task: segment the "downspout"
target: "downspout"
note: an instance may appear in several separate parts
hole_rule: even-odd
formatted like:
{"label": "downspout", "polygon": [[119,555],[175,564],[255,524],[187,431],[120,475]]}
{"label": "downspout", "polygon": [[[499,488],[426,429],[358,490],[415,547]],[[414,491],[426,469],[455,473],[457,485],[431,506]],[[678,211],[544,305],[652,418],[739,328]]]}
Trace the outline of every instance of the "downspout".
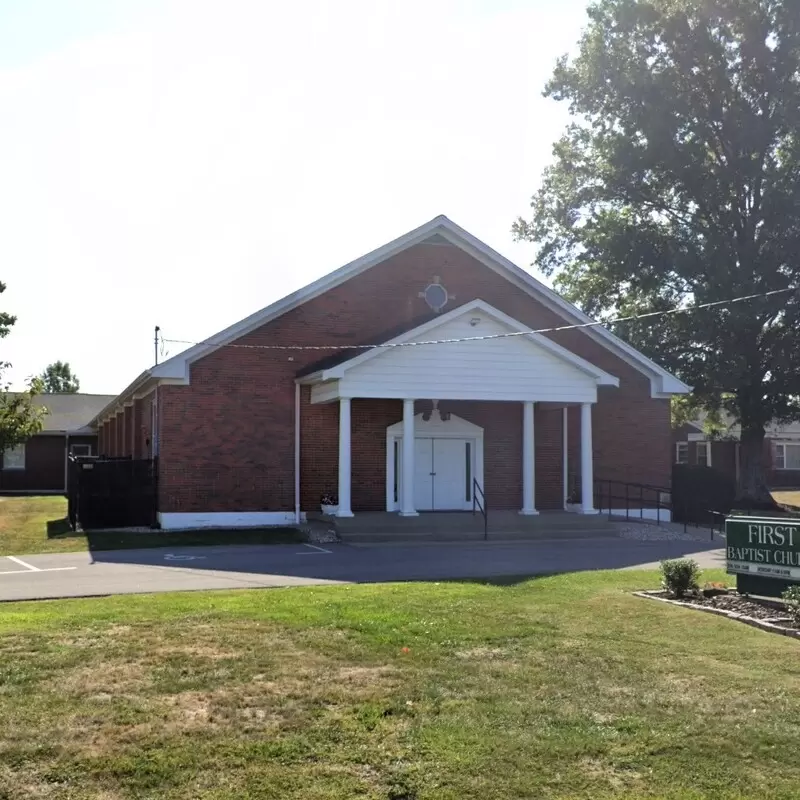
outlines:
{"label": "downspout", "polygon": [[301,395],[300,384],[295,382],[295,411],[294,415],[295,419],[294,442],[294,479],[295,513],[295,523],[299,525],[301,521],[300,498],[300,421]]}
{"label": "downspout", "polygon": [[64,469],[64,494],[66,495],[68,492],[68,477],[69,455],[69,432],[65,430],[65,446]]}
{"label": "downspout", "polygon": [[565,406],[562,411],[562,432],[563,436],[562,447],[562,457],[563,461],[562,466],[563,498],[563,509],[567,509],[569,498],[569,487],[568,444],[568,407]]}

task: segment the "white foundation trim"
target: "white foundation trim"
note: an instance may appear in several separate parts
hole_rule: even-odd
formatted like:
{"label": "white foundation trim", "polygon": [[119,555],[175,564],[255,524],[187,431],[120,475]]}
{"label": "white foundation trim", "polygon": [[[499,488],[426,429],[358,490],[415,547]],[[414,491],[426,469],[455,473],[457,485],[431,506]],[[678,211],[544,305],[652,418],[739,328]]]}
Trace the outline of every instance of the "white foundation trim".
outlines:
{"label": "white foundation trim", "polygon": [[167,530],[206,528],[234,528],[283,526],[295,524],[295,513],[291,511],[260,511],[256,512],[219,512],[199,513],[183,512],[159,513],[158,518],[162,529]]}

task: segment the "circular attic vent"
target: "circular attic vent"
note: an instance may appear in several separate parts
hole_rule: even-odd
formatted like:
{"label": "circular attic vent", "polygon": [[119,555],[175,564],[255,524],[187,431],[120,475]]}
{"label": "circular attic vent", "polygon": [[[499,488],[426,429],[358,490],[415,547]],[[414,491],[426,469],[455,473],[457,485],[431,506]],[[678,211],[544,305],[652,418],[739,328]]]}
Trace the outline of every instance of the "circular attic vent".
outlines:
{"label": "circular attic vent", "polygon": [[449,298],[447,290],[439,283],[431,283],[424,291],[423,296],[426,302],[431,309],[437,312],[441,311],[447,303]]}

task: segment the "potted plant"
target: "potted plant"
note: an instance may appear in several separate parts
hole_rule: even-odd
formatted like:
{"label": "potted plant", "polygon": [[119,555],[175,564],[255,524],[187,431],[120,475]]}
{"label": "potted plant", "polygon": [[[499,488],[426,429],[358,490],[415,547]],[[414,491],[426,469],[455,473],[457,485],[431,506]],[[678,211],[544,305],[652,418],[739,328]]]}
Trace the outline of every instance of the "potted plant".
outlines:
{"label": "potted plant", "polygon": [[321,511],[323,514],[335,516],[337,514],[339,505],[338,496],[334,493],[328,492],[321,495]]}

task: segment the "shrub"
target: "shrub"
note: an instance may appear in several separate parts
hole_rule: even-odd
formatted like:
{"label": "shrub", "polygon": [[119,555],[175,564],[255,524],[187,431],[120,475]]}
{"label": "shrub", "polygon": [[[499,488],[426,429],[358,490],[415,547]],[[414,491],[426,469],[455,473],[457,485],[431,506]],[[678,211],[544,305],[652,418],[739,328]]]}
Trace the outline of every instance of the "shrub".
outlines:
{"label": "shrub", "polygon": [[787,610],[792,616],[793,622],[796,626],[800,626],[800,585],[794,585],[787,588],[782,594],[782,598],[786,606]]}
{"label": "shrub", "polygon": [[695,560],[684,558],[665,560],[661,562],[662,582],[664,589],[677,598],[681,598],[690,591],[697,591],[699,586],[700,568]]}

